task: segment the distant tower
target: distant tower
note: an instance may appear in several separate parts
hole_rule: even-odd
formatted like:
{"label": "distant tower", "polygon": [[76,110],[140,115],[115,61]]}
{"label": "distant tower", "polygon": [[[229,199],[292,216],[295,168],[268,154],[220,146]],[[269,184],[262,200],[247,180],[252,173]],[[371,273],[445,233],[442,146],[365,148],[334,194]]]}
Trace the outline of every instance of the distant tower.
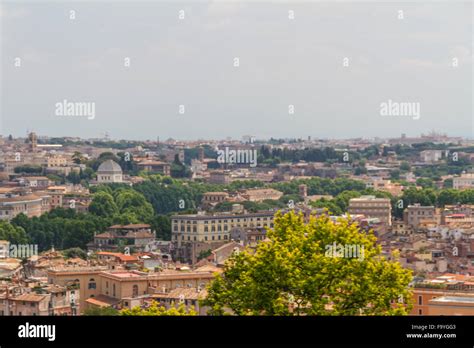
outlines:
{"label": "distant tower", "polygon": [[36,151],[37,147],[37,137],[36,133],[32,132],[31,132],[28,137],[30,144],[30,150],[32,151]]}
{"label": "distant tower", "polygon": [[199,161],[202,162],[204,161],[204,148],[200,147],[199,150]]}
{"label": "distant tower", "polygon": [[304,198],[307,197],[307,185],[303,184],[299,185],[299,193],[300,197]]}

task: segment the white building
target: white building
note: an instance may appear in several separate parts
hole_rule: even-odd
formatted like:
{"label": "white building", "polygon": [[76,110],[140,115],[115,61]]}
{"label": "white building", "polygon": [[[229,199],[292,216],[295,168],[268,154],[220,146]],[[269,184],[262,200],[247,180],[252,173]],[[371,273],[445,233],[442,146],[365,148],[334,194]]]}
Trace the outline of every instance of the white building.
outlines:
{"label": "white building", "polygon": [[461,176],[453,178],[453,188],[456,189],[465,189],[474,188],[474,173],[463,173],[465,174],[461,174]]}
{"label": "white building", "polygon": [[112,160],[105,160],[99,167],[97,171],[97,177],[98,183],[119,183],[123,181],[122,172],[121,166]]}
{"label": "white building", "polygon": [[437,162],[442,159],[443,155],[443,151],[441,150],[425,150],[420,152],[420,158],[422,162],[426,162],[430,163]]}

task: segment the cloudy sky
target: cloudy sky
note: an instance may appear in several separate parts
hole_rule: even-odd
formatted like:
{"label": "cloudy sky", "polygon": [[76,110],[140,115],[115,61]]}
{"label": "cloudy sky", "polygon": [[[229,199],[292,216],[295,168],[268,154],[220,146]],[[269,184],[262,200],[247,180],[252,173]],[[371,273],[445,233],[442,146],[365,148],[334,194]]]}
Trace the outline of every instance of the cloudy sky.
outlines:
{"label": "cloudy sky", "polygon": [[[0,134],[22,136],[31,129],[41,135],[99,137],[106,131],[114,139],[164,139],[170,137],[181,139],[240,137],[249,134],[259,137],[308,137],[333,138],[417,135],[433,130],[455,136],[474,137],[472,73],[473,57],[473,3],[454,1],[381,3],[369,2],[296,2],[193,1],[171,2],[91,1],[79,3],[57,1],[36,3],[3,1],[0,9],[2,85],[0,102],[1,120]],[[95,118],[56,115],[56,103],[64,101],[95,103]],[[389,101],[401,103],[420,103],[420,117],[390,115],[382,116],[380,104]],[[289,113],[289,105],[294,105],[294,114]],[[128,56],[131,66],[123,66]],[[184,113],[179,112],[179,105],[184,105]]]}

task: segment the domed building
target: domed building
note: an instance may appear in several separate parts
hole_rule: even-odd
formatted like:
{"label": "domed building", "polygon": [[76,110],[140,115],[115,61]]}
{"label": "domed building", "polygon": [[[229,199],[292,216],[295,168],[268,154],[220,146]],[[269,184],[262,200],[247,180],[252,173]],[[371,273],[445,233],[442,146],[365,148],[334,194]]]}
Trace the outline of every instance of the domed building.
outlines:
{"label": "domed building", "polygon": [[112,160],[105,160],[99,167],[97,171],[97,179],[98,183],[119,183],[123,182],[122,170],[119,164]]}

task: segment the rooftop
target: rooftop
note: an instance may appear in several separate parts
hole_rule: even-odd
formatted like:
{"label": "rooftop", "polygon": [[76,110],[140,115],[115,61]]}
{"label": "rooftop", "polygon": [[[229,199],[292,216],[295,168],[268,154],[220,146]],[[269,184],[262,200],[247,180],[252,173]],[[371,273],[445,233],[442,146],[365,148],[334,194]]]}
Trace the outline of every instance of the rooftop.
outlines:
{"label": "rooftop", "polygon": [[46,296],[47,295],[31,294],[25,294],[27,293],[23,294],[13,298],[10,299],[16,301],[35,302],[39,302],[43,300]]}
{"label": "rooftop", "polygon": [[99,166],[97,172],[99,173],[103,172],[107,172],[122,173],[122,170],[119,164],[112,160],[106,160]]}
{"label": "rooftop", "polygon": [[441,297],[435,298],[430,301],[435,302],[443,302],[448,303],[446,302],[465,303],[474,304],[474,297],[447,296],[443,296]]}

